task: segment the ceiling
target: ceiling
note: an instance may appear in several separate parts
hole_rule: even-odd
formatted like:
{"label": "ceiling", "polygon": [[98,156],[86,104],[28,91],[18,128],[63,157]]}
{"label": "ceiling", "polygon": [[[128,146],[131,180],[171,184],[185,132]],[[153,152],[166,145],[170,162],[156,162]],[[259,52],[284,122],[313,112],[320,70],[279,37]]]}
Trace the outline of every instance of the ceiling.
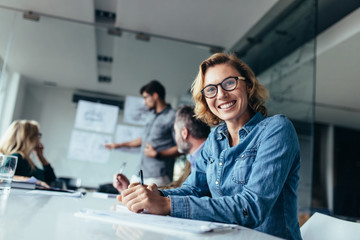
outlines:
{"label": "ceiling", "polygon": [[[0,56],[7,61],[8,68],[12,71],[21,73],[24,79],[33,82],[61,87],[85,90],[120,95],[138,95],[138,87],[155,78],[164,83],[169,96],[180,97],[189,90],[182,86],[190,86],[196,74],[199,63],[211,54],[210,49],[214,47],[229,50],[253,29],[254,25],[264,18],[270,21],[280,12],[294,2],[290,0],[269,0],[263,1],[243,0],[229,0],[225,1],[213,0],[151,0],[146,1],[136,0],[61,0],[31,0],[0,0],[0,45]],[[322,49],[318,54],[316,80],[316,117],[317,121],[356,128],[360,128],[360,93],[359,69],[356,64],[360,62],[359,54],[360,29],[353,23],[360,22],[357,12],[347,23],[338,23],[321,33],[318,39],[318,49]],[[95,9],[116,14],[113,20],[102,21],[95,15]],[[31,21],[24,19],[22,14],[27,10],[40,15],[40,21]],[[136,33],[147,33],[151,38],[149,42],[136,40]],[[98,83],[98,75],[112,76],[112,83]],[[121,37],[109,36],[107,30],[117,28],[122,30]],[[110,56],[114,59],[111,64],[98,61],[98,55]],[[340,32],[347,27],[349,34],[339,39]],[[10,52],[6,50],[11,36]]]}
{"label": "ceiling", "polygon": [[[106,0],[50,1],[36,0],[0,0],[0,29],[8,29],[8,34],[0,34],[0,54],[5,57],[8,35],[12,37],[11,46],[7,61],[7,65],[11,71],[20,72],[24,78],[30,81],[71,88],[121,95],[127,94],[138,95],[138,88],[155,78],[164,83],[169,96],[180,97],[189,90],[183,86],[190,86],[196,74],[199,63],[210,55],[210,49],[214,47],[229,48],[237,41],[279,1],[269,0],[259,6],[250,0],[233,0],[223,3],[216,0],[179,1],[158,0],[146,1]],[[94,10],[116,13],[116,17],[113,22],[97,21]],[[22,14],[27,11],[40,15],[39,21],[31,21],[24,19]],[[136,41],[135,35],[140,32],[151,35],[150,42]],[[112,64],[100,63],[96,60],[98,55],[112,56],[113,60]],[[111,36],[106,31],[113,28],[122,28],[122,37]],[[112,76],[111,84],[99,83],[97,79],[99,75]]]}
{"label": "ceiling", "polygon": [[14,9],[31,11],[45,15],[74,20],[86,23],[95,23],[95,9],[116,13],[114,26],[120,28],[138,32],[143,32],[166,37],[228,48],[232,47],[265,13],[279,1],[277,0],[270,0],[264,1],[259,5],[256,1],[248,0],[231,0],[222,2],[217,0],[184,0],[180,1],[172,0],[153,0],[149,1],[137,0],[128,1],[126,0],[79,0],[75,1],[69,0],[62,1],[52,0],[45,1],[41,0],[19,0],[15,1],[11,0],[1,0],[0,5]]}

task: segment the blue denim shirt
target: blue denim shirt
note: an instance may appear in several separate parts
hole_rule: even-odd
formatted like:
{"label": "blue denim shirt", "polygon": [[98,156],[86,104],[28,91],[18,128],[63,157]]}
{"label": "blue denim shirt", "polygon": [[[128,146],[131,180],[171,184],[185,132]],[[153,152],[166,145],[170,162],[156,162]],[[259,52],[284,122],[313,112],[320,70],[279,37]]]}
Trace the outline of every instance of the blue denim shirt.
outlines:
{"label": "blue denim shirt", "polygon": [[299,178],[300,156],[298,139],[292,123],[283,115],[277,115],[265,118],[261,113],[257,113],[239,130],[239,144],[230,148],[226,124],[219,125],[210,134],[206,141],[201,155],[196,161],[196,171],[192,172],[181,188],[166,190],[162,190],[163,194],[171,198],[171,216],[185,218],[237,224],[286,239],[301,239],[297,215],[297,191]]}

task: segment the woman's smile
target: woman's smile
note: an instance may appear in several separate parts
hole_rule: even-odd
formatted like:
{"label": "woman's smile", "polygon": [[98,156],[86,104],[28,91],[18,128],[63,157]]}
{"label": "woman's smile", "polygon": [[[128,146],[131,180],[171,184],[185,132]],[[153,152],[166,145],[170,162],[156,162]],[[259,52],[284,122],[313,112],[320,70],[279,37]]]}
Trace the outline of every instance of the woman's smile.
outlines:
{"label": "woman's smile", "polygon": [[236,102],[236,100],[233,101],[224,103],[219,105],[218,108],[221,109],[225,109],[226,110],[232,107]]}

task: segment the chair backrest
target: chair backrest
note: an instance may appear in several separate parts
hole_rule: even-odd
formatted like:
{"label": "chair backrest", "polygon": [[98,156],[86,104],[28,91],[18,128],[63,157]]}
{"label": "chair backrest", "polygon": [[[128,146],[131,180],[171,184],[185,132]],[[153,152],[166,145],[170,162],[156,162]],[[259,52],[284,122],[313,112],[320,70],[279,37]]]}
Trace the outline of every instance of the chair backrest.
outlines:
{"label": "chair backrest", "polygon": [[321,239],[332,240],[344,239],[349,240],[360,240],[360,223],[351,222],[340,219],[319,213],[314,213],[311,217],[301,228],[301,233],[303,240],[317,240]]}

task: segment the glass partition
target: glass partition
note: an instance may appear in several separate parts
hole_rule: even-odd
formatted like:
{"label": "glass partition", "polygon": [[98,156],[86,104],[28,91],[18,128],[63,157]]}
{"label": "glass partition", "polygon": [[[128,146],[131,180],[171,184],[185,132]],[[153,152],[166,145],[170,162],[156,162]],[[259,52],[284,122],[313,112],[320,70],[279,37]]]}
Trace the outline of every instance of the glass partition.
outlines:
{"label": "glass partition", "polygon": [[7,120],[6,104],[5,106],[8,91],[7,90],[10,76],[9,71],[7,65],[7,60],[11,48],[12,40],[12,35],[13,29],[15,25],[15,19],[16,13],[6,10],[0,9],[0,134],[2,134],[8,123]]}
{"label": "glass partition", "polygon": [[255,71],[258,78],[261,83],[267,86],[270,92],[270,98],[267,104],[269,115],[280,114],[284,114],[291,119],[296,129],[299,139],[301,151],[301,162],[299,191],[299,207],[300,211],[308,211],[311,207],[312,175],[314,127],[315,94],[316,28],[317,0],[307,0],[296,3],[284,13],[285,17],[273,23],[270,29],[266,29],[257,36],[250,38],[254,43],[250,48],[244,49],[234,48],[233,50],[239,54],[241,58],[251,66]]}

